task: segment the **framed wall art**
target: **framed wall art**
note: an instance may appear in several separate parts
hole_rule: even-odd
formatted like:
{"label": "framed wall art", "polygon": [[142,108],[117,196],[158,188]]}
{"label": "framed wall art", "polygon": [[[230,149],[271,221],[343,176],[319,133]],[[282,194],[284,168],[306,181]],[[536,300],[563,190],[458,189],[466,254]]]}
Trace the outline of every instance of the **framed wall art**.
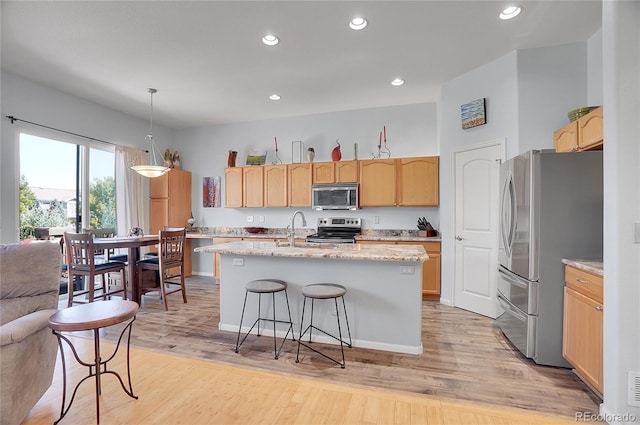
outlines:
{"label": "framed wall art", "polygon": [[462,105],[461,106],[461,115],[462,129],[466,129],[486,124],[485,103],[485,98],[481,98]]}
{"label": "framed wall art", "polygon": [[203,207],[207,208],[214,207],[218,208],[221,206],[220,197],[220,185],[221,179],[220,175],[215,177],[203,177]]}

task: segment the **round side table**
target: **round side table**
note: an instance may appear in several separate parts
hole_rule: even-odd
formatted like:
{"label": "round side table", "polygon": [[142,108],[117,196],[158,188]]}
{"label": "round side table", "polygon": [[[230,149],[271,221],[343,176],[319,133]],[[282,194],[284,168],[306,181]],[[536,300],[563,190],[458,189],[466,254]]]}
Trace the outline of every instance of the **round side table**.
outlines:
{"label": "round side table", "polygon": [[[48,324],[58,339],[63,369],[63,390],[61,412],[59,419],[55,421],[54,425],[59,423],[64,417],[70,408],[79,386],[86,380],[95,376],[97,424],[100,422],[100,412],[99,401],[101,393],[101,374],[112,374],[117,377],[125,393],[135,399],[139,398],[133,392],[131,381],[129,348],[132,325],[139,307],[137,303],[127,300],[105,300],[72,307],[58,311],[49,318]],[[78,382],[66,408],[66,365],[62,341],[66,342],[71,349],[77,362],[81,365],[89,368],[89,374]],[[94,334],[94,361],[91,363],[81,360],[72,343],[62,332],[77,331],[86,331],[91,329]],[[129,321],[122,331],[119,338],[114,351],[109,357],[103,360],[100,354],[100,344],[99,329]],[[114,358],[120,346],[120,342],[127,331],[127,367],[128,389],[119,374],[107,369],[107,363]]]}

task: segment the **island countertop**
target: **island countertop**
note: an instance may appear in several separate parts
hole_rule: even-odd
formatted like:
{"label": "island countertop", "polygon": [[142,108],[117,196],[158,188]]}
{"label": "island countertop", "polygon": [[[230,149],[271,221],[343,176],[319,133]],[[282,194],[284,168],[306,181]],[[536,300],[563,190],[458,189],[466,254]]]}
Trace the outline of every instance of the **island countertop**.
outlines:
{"label": "island countertop", "polygon": [[195,252],[204,252],[235,255],[266,256],[309,258],[317,258],[353,260],[410,262],[423,262],[430,259],[421,245],[394,245],[386,244],[364,245],[359,244],[305,243],[296,244],[294,247],[286,246],[279,242],[253,241],[237,241],[195,248]]}

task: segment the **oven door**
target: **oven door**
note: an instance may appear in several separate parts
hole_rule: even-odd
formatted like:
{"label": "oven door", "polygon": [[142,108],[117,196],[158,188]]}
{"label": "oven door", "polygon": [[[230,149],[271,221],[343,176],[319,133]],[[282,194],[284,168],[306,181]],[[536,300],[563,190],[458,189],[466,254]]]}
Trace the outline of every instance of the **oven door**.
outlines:
{"label": "oven door", "polygon": [[505,311],[496,319],[496,323],[514,346],[528,358],[535,358],[537,354],[536,351],[536,336],[537,316],[527,314],[521,310],[512,303],[502,294],[498,290],[498,303]]}

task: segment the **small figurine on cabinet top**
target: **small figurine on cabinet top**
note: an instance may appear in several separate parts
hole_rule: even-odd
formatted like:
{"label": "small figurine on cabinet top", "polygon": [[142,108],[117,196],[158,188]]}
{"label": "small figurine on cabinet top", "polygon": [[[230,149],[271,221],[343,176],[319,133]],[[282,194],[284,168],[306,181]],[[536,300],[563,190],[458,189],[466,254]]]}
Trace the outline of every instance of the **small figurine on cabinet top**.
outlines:
{"label": "small figurine on cabinet top", "polygon": [[164,153],[164,165],[171,168],[180,167],[180,159],[179,154],[177,150],[172,152],[171,150],[167,148]]}

